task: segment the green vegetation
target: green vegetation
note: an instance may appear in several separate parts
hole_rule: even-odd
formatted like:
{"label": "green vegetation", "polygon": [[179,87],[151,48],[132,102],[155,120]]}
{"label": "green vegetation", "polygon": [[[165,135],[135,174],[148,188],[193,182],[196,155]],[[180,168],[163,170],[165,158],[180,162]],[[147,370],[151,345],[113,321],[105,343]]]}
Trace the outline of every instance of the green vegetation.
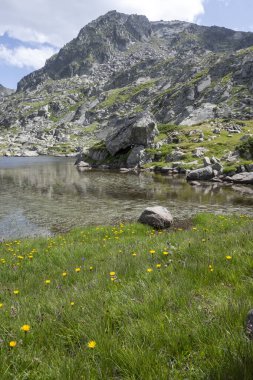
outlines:
{"label": "green vegetation", "polygon": [[[253,147],[252,138],[245,142],[241,143],[242,134],[236,133],[230,135],[226,130],[222,129],[220,134],[213,134],[213,128],[208,121],[194,126],[181,126],[169,124],[162,124],[158,125],[159,134],[155,139],[155,143],[167,139],[172,132],[178,132],[179,143],[164,143],[161,147],[157,148],[147,149],[147,152],[153,155],[154,157],[159,156],[161,161],[160,164],[164,163],[168,154],[178,147],[185,153],[183,161],[186,165],[190,162],[196,161],[196,164],[191,167],[195,168],[199,166],[201,159],[197,159],[193,152],[198,148],[202,147],[206,149],[205,155],[209,157],[215,156],[216,158],[220,159],[230,151],[239,150],[241,156],[237,161],[236,166],[252,163],[250,161],[253,157]],[[242,126],[242,133],[253,133],[253,120],[243,121],[232,121]],[[201,133],[204,133],[204,141],[198,141]],[[153,166],[152,163],[144,166],[147,167]],[[227,172],[231,171],[228,167]]]}
{"label": "green vegetation", "polygon": [[187,82],[187,85],[193,85],[195,84],[204,77],[208,75],[209,71],[209,70],[207,67],[206,69],[199,71],[192,79],[191,78],[189,82]]}
{"label": "green vegetation", "polygon": [[240,154],[243,158],[249,159],[253,159],[253,137],[249,137],[248,140],[245,141],[240,144],[237,148]]}
{"label": "green vegetation", "polygon": [[101,109],[103,108],[107,108],[111,107],[116,104],[120,104],[125,103],[145,90],[154,86],[155,82],[154,80],[150,80],[150,81],[133,86],[130,87],[128,86],[121,88],[119,88],[108,91],[106,99],[97,106]]}
{"label": "green vegetation", "polygon": [[232,77],[232,72],[230,72],[221,79],[221,83],[222,85],[226,85],[231,81]]}
{"label": "green vegetation", "polygon": [[85,133],[90,133],[95,132],[98,128],[99,125],[98,122],[95,122],[91,124],[87,126],[86,125],[84,129]]}
{"label": "green vegetation", "polygon": [[158,232],[140,224],[111,227],[96,227],[75,230],[69,233],[51,238],[6,242],[2,242],[0,248],[1,277],[0,310],[1,339],[0,344],[0,379],[85,379],[162,379],[253,379],[253,343],[246,338],[244,327],[246,314],[252,306],[252,278],[253,220],[247,217],[231,217],[202,214],[189,221],[187,231],[177,227],[171,232]]}

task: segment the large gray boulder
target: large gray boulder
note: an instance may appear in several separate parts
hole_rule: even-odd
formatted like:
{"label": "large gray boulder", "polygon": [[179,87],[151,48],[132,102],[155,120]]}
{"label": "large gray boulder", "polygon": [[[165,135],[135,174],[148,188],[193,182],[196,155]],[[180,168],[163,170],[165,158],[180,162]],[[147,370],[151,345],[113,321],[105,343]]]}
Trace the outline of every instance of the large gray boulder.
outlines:
{"label": "large gray boulder", "polygon": [[147,112],[136,115],[136,116],[118,120],[114,128],[114,132],[110,135],[108,137],[106,141],[106,148],[113,157],[117,153],[123,150],[136,145],[141,145],[145,147],[149,145],[153,142],[154,138],[158,133],[154,119],[151,113]]}
{"label": "large gray boulder", "polygon": [[141,146],[135,146],[131,151],[127,159],[127,167],[131,168],[132,167],[146,163],[147,159],[147,155],[145,152],[144,146],[140,145]]}
{"label": "large gray boulder", "polygon": [[213,170],[212,166],[207,166],[205,167],[190,171],[187,175],[186,179],[189,180],[208,180],[213,178],[214,176]]}
{"label": "large gray boulder", "polygon": [[233,181],[235,183],[249,184],[253,184],[253,172],[244,172],[242,173],[236,174],[231,177],[231,181]]}
{"label": "large gray boulder", "polygon": [[173,222],[173,218],[171,214],[165,207],[159,206],[155,206],[153,207],[149,207],[144,210],[138,220],[140,222],[144,224],[147,224],[155,228],[162,229],[167,228],[171,226]]}

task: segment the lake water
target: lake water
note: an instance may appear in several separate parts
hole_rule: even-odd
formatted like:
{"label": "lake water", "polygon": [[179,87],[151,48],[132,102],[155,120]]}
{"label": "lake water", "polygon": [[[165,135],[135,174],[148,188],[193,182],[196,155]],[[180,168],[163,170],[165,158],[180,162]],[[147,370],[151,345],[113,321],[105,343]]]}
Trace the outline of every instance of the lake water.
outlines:
{"label": "lake water", "polygon": [[0,158],[0,240],[27,236],[44,235],[60,231],[64,231],[75,226],[110,224],[121,221],[135,221],[146,206],[161,205],[167,207],[175,217],[181,219],[203,211],[219,213],[236,213],[253,215],[253,187],[233,185],[223,185],[212,183],[204,183],[200,186],[193,187],[186,183],[185,178],[176,176],[172,177],[156,175],[149,173],[131,174],[122,174],[118,172],[93,170],[83,172],[79,172],[74,165],[74,159],[46,157],[23,158],[9,157]]}

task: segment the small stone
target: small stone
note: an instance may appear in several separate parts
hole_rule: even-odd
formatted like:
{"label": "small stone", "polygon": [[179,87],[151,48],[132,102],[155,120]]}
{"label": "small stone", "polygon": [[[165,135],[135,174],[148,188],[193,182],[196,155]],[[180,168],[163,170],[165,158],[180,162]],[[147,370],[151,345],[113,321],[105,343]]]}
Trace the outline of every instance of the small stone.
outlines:
{"label": "small stone", "polygon": [[248,313],[246,319],[246,334],[248,337],[248,338],[252,340],[253,338],[253,309],[251,309]]}

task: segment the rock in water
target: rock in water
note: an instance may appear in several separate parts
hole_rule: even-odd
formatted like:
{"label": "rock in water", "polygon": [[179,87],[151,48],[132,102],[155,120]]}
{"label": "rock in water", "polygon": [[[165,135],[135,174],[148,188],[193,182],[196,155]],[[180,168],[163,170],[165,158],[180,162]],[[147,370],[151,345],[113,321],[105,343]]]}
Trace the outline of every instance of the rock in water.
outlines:
{"label": "rock in water", "polygon": [[168,228],[172,225],[173,222],[173,218],[171,214],[166,208],[159,206],[155,206],[153,207],[149,207],[145,209],[139,218],[138,221],[144,224],[147,224],[155,228],[161,229]]}
{"label": "rock in water", "polygon": [[190,171],[187,175],[187,180],[191,180],[189,181],[196,180],[209,180],[214,177],[214,175],[213,171],[212,166],[206,166],[206,167]]}
{"label": "rock in water", "polygon": [[236,183],[249,184],[253,184],[253,172],[246,172],[242,173],[236,174],[231,177],[231,180]]}

